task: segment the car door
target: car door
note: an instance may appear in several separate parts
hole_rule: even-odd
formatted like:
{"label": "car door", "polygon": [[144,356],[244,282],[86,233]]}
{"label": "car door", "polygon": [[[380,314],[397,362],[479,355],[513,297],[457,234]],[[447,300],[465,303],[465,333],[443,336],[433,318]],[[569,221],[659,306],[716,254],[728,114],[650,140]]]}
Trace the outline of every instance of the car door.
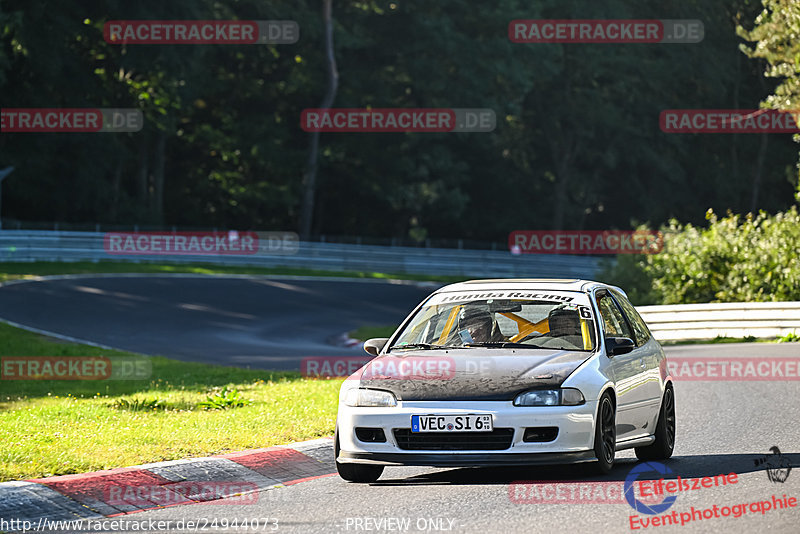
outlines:
{"label": "car door", "polygon": [[[661,361],[665,358],[663,350],[658,342],[654,340],[644,321],[627,298],[618,291],[610,290],[630,325],[635,337],[634,342],[645,364],[644,374],[645,374],[643,386],[651,414],[656,415],[660,406],[663,388],[660,370]],[[650,428],[651,434],[654,429]]]}
{"label": "car door", "polygon": [[[629,353],[610,356],[610,365],[612,374],[616,383],[617,404],[616,415],[618,441],[637,437],[649,433],[645,428],[648,424],[647,412],[648,398],[646,387],[646,363],[642,356],[641,347],[637,347]],[[606,290],[600,290],[596,296],[604,337],[627,337],[635,341],[635,333],[611,293]]]}

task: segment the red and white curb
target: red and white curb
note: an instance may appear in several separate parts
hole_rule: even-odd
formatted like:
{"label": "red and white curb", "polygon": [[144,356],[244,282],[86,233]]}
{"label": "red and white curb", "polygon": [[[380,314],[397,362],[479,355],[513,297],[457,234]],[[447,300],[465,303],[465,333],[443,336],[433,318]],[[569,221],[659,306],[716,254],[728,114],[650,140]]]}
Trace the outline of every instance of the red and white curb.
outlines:
{"label": "red and white curb", "polygon": [[[310,479],[335,474],[332,438],[323,438],[289,445],[243,451],[210,457],[162,462],[88,473],[0,483],[0,519],[26,521],[35,526],[43,519],[54,521],[63,520],[98,519],[181,504],[208,503],[213,500],[217,504],[229,501],[240,504],[245,495],[252,495],[248,502],[255,502],[259,491],[291,485]],[[195,486],[202,488],[213,486],[213,491],[186,491]]]}

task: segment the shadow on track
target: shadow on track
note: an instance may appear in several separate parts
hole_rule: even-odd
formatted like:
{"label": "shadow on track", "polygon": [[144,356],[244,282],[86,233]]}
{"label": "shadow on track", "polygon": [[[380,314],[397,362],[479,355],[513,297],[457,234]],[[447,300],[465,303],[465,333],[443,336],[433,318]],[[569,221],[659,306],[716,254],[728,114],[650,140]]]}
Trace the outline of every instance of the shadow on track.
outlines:
{"label": "shadow on track", "polygon": [[[525,466],[478,468],[460,468],[424,474],[402,479],[390,478],[391,470],[387,470],[382,479],[371,485],[380,486],[447,485],[504,485],[512,482],[529,481],[546,481],[565,482],[588,481],[624,481],[633,467],[638,464],[638,459],[618,459],[612,473],[602,476],[595,473],[593,462],[580,464],[544,466]],[[766,471],[767,465],[757,465],[758,461],[764,458],[765,454],[721,454],[713,455],[675,456],[662,463],[673,472],[662,476],[666,479],[713,477],[717,475],[733,473],[740,474],[761,471]],[[800,467],[800,453],[784,453],[782,456],[792,468]],[[642,475],[639,479],[648,480],[648,476]]]}

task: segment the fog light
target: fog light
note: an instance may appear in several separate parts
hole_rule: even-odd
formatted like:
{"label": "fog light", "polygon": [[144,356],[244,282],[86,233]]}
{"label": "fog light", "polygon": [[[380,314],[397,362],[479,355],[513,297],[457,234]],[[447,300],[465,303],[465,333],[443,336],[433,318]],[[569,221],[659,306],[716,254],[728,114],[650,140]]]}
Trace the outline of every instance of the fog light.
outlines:
{"label": "fog light", "polygon": [[525,429],[523,437],[523,442],[549,442],[555,440],[559,431],[558,427],[530,427]]}
{"label": "fog light", "polygon": [[355,433],[358,440],[362,442],[373,443],[382,443],[387,441],[383,429],[379,428],[361,427],[355,428]]}

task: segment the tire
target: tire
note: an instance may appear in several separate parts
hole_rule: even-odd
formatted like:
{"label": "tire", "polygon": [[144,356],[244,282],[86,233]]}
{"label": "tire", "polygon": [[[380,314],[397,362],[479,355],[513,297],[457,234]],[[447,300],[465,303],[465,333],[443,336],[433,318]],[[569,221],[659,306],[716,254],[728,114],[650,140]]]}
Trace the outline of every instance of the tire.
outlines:
{"label": "tire", "polygon": [[598,404],[597,419],[595,423],[595,430],[594,451],[598,461],[597,468],[601,474],[608,474],[612,469],[614,464],[616,440],[616,427],[615,408],[610,394],[605,393],[601,398]]}
{"label": "tire", "polygon": [[664,393],[655,432],[655,442],[647,446],[635,448],[635,453],[638,459],[643,460],[663,460],[671,457],[674,449],[676,432],[675,404],[673,388],[669,384]]}
{"label": "tire", "polygon": [[[352,464],[343,464],[336,461],[336,468],[339,475],[344,481],[359,483],[371,483],[377,481],[384,469],[384,466],[378,465]],[[335,433],[334,454],[334,459],[338,458],[340,449],[337,429]]]}

